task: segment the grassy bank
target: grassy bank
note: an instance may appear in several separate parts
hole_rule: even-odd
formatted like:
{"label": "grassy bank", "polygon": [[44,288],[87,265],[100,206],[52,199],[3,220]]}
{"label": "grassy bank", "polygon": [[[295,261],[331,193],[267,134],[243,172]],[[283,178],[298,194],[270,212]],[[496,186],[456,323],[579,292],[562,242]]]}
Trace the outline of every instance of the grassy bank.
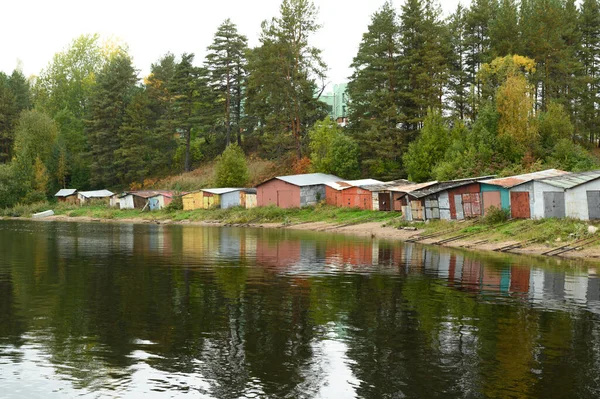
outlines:
{"label": "grassy bank", "polygon": [[564,219],[493,221],[486,218],[468,221],[444,221],[410,222],[402,221],[400,213],[369,211],[334,207],[323,205],[298,209],[283,209],[272,207],[250,209],[236,208],[187,211],[177,210],[145,211],[112,209],[103,205],[79,206],[64,204],[53,204],[45,202],[26,206],[18,206],[10,209],[0,210],[0,216],[9,217],[29,217],[34,213],[50,209],[54,210],[56,215],[63,215],[70,218],[87,218],[107,220],[141,221],[204,222],[216,222],[226,224],[259,224],[273,223],[289,226],[314,222],[326,222],[339,227],[371,222],[378,222],[390,228],[390,231],[400,233],[399,228],[410,228],[403,234],[396,234],[398,238],[405,239],[417,233],[422,236],[436,234],[434,241],[465,235],[465,239],[471,242],[484,240],[488,243],[519,242],[531,241],[549,247],[554,247],[593,236],[587,229],[593,223],[570,219]]}
{"label": "grassy bank", "polygon": [[64,215],[70,217],[84,217],[115,220],[130,220],[134,219],[145,220],[170,220],[175,222],[187,220],[192,222],[213,221],[230,224],[242,224],[281,223],[285,225],[312,222],[326,222],[338,224],[356,224],[370,222],[383,222],[391,223],[399,220],[401,214],[395,213],[367,211],[355,209],[341,208],[322,205],[297,209],[282,209],[275,207],[269,207],[249,209],[237,208],[185,211],[181,210],[163,210],[157,211],[123,210],[111,208],[102,205],[92,206],[78,206],[63,204],[38,203],[33,205],[19,206],[10,209],[0,210],[0,216],[9,217],[30,217],[35,213],[50,209],[54,210],[56,215]]}
{"label": "grassy bank", "polygon": [[598,222],[589,222],[566,218],[568,219],[519,220],[502,221],[494,223],[489,223],[484,219],[460,222],[439,220],[437,221],[408,223],[404,221],[392,220],[387,224],[391,227],[401,228],[406,227],[413,227],[422,230],[421,236],[435,234],[441,234],[437,238],[441,239],[461,235],[468,235],[469,241],[485,240],[489,242],[526,241],[532,240],[537,243],[553,246],[593,236],[587,231],[590,225],[598,226]]}

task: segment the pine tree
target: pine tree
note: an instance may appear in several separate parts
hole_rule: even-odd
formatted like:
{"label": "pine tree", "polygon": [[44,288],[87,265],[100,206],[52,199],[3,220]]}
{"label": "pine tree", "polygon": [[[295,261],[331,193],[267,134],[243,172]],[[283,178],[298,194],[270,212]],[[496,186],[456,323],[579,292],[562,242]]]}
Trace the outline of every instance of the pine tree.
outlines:
{"label": "pine tree", "polygon": [[465,40],[466,30],[466,12],[460,2],[456,10],[449,19],[448,26],[449,27],[452,52],[450,62],[450,71],[448,83],[449,97],[450,102],[449,107],[454,117],[463,120],[472,118],[469,95],[469,89],[467,67],[465,62],[466,56],[466,44]]}
{"label": "pine tree", "polygon": [[522,54],[521,40],[515,40],[515,36],[519,30],[519,11],[515,0],[500,0],[497,11],[489,24],[489,32],[491,52],[493,58],[516,54]]}
{"label": "pine tree", "polygon": [[199,124],[199,104],[201,100],[200,95],[201,92],[200,69],[192,65],[194,55],[184,53],[176,67],[174,75],[170,83],[170,90],[173,95],[173,110],[174,126],[179,134],[183,137],[185,148],[185,152],[184,171],[191,171],[191,161],[190,154],[192,134],[192,129]]}
{"label": "pine tree", "polygon": [[149,100],[146,93],[140,89],[135,95],[127,106],[123,124],[120,128],[118,134],[120,147],[116,150],[115,171],[121,184],[136,182],[142,184],[146,178],[159,174],[161,158],[159,156],[163,149],[162,144],[154,140],[153,121],[153,115]]}
{"label": "pine tree", "polygon": [[236,132],[237,142],[241,145],[241,134],[240,134],[244,86],[247,74],[247,62],[246,55],[248,50],[246,37],[238,33],[236,25],[228,18],[219,27],[214,37],[213,43],[208,48],[208,54],[206,58],[205,65],[210,75],[210,86],[217,92],[218,100],[224,104],[222,113],[224,121],[226,134],[226,145],[230,145],[232,129]]}
{"label": "pine tree", "polygon": [[400,68],[404,85],[401,93],[403,122],[404,127],[407,131],[415,133],[421,129],[428,107],[441,108],[444,91],[449,75],[450,47],[449,34],[446,27],[440,19],[441,11],[438,4],[429,0],[423,5],[420,0],[407,0],[402,7],[401,24],[401,59]]}
{"label": "pine tree", "polygon": [[13,155],[12,149],[13,145],[16,125],[19,115],[22,111],[32,109],[31,98],[31,88],[29,83],[19,69],[15,69],[9,77],[0,71],[0,163],[10,161]]}
{"label": "pine tree", "polygon": [[316,22],[318,11],[311,0],[283,0],[280,9],[280,16],[262,24],[262,30],[260,38],[260,46],[252,51],[249,61],[248,100],[248,113],[254,115],[254,125],[262,135],[263,144],[268,144],[268,153],[274,155],[273,148],[295,151],[297,159],[301,159],[307,130],[317,120],[323,117],[324,105],[314,97],[318,91],[316,82],[324,79],[326,67],[320,56],[321,51],[309,44],[309,39],[320,27]]}
{"label": "pine tree", "polygon": [[399,28],[397,16],[391,4],[387,2],[372,16],[368,31],[364,34],[357,53],[351,66],[354,70],[348,85],[350,130],[360,144],[363,163],[366,168],[365,174],[385,178],[397,178],[402,150],[408,143],[399,125],[401,121],[399,113],[401,104],[399,93],[401,86],[399,70],[400,69]]}
{"label": "pine tree", "polygon": [[481,86],[477,78],[481,65],[492,60],[490,32],[490,24],[494,17],[497,4],[495,0],[474,0],[466,14],[466,36],[465,43],[467,48],[466,57],[466,61],[468,76],[468,81],[471,86],[471,107],[474,118],[477,114],[478,104],[481,97]]}
{"label": "pine tree", "polygon": [[91,169],[91,181],[94,186],[110,186],[117,183],[116,168],[117,160],[115,152],[120,148],[119,132],[125,121],[126,110],[134,93],[137,76],[129,55],[121,53],[112,58],[103,68],[97,77],[97,82],[92,94],[90,104],[90,115],[87,125],[87,133],[90,145]]}
{"label": "pine tree", "polygon": [[145,82],[146,93],[148,101],[148,106],[151,111],[150,115],[151,121],[152,138],[155,142],[152,145],[156,148],[161,148],[160,153],[156,154],[157,158],[155,174],[160,174],[168,172],[172,169],[172,162],[177,145],[175,138],[176,134],[174,110],[174,94],[172,91],[172,82],[177,65],[175,57],[172,53],[168,53],[151,65],[150,75],[146,77]]}
{"label": "pine tree", "polygon": [[596,143],[597,139],[596,132],[598,128],[598,124],[597,120],[598,114],[598,95],[600,83],[599,69],[600,65],[600,5],[598,0],[582,0],[579,25],[581,32],[581,46],[579,58],[583,67],[585,78],[582,82],[584,86],[582,96],[581,113],[581,117],[583,128],[589,135],[589,142]]}

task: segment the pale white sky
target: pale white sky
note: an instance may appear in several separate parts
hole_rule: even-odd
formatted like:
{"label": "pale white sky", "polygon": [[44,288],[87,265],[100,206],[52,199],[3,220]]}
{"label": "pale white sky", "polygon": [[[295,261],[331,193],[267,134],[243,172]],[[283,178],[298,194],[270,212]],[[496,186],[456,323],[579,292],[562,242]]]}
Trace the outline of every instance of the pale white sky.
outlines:
{"label": "pale white sky", "polygon": [[[98,33],[105,37],[115,36],[128,44],[136,66],[140,71],[140,77],[148,73],[150,64],[169,51],[177,55],[186,52],[196,53],[196,65],[201,61],[218,25],[228,17],[237,25],[240,32],[248,37],[250,46],[257,46],[261,21],[277,15],[281,0],[223,0],[219,1],[185,0],[158,1],[154,0],[104,0],[100,1],[78,0],[17,0],[1,2],[3,21],[0,25],[1,50],[0,57],[0,70],[10,74],[20,59],[26,76],[38,74],[50,61],[55,53],[61,51],[78,35],[90,33]],[[322,29],[314,39],[314,44],[323,50],[323,57],[329,68],[329,81],[333,83],[344,82],[351,73],[349,66],[370,21],[370,17],[386,0],[313,0],[318,7]],[[454,10],[460,0],[439,0],[446,15]],[[393,0],[393,4],[399,9],[404,0]],[[462,4],[469,4],[470,0],[462,0]]]}

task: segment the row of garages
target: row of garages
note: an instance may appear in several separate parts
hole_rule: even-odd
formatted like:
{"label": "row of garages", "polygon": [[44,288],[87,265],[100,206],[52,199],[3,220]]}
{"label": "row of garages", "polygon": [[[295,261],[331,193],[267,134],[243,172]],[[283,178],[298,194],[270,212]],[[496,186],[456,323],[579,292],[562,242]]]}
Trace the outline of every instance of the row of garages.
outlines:
{"label": "row of garages", "polygon": [[600,171],[570,173],[554,169],[503,178],[477,178],[469,182],[432,182],[430,188],[407,193],[403,196],[406,205],[405,216],[409,220],[448,219],[463,219],[482,216],[492,207],[508,210],[512,218],[519,219],[563,218],[568,217],[583,220],[600,219]]}
{"label": "row of garages", "polygon": [[78,192],[74,190],[61,190],[57,195],[60,201],[83,203],[93,200],[105,199],[110,205],[126,209],[157,210],[168,206],[176,196],[181,196],[184,210],[239,207],[248,208],[271,206],[283,208],[298,208],[324,202],[333,206],[372,210],[401,212],[406,220],[460,220],[484,216],[491,207],[508,210],[513,218],[559,218],[568,217],[585,220],[600,219],[600,171],[573,173],[553,169],[543,171],[501,178],[488,176],[448,181],[434,181],[416,184],[405,180],[385,182],[369,179],[347,181],[333,175],[318,173],[275,177],[260,184],[255,188],[229,188],[203,189],[188,193],[175,193],[171,191],[132,191],[117,195],[105,190],[90,192]]}
{"label": "row of garages", "polygon": [[100,203],[123,209],[135,209],[152,211],[166,208],[176,197],[181,197],[184,210],[220,208],[227,208],[239,206],[250,208],[256,207],[256,189],[248,188],[219,188],[217,189],[205,189],[187,193],[183,193],[166,190],[148,190],[130,191],[119,194],[115,194],[107,190],[80,192],[74,189],[63,189],[55,194],[57,201],[81,205],[91,203]]}
{"label": "row of garages", "polygon": [[401,211],[406,220],[460,220],[484,216],[491,207],[509,211],[512,218],[524,219],[555,218],[569,217],[583,220],[600,219],[600,171],[572,173],[554,169],[500,178],[486,176],[448,181],[434,181],[416,184],[405,180],[386,182],[369,179],[346,181],[336,176],[321,173],[276,177],[257,186],[257,205],[290,208],[314,205],[322,201],[334,206],[386,211]]}

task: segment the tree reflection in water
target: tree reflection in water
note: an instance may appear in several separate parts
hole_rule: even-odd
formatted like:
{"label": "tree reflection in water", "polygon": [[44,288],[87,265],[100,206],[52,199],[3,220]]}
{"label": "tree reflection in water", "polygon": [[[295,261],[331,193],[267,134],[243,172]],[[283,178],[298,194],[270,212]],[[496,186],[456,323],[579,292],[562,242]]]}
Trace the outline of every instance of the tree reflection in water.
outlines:
{"label": "tree reflection in water", "polygon": [[54,391],[69,395],[88,392],[122,395],[197,392],[216,398],[259,397],[598,397],[600,368],[600,285],[593,266],[496,254],[481,254],[305,232],[186,226],[53,223],[0,220],[0,389],[16,397]]}

